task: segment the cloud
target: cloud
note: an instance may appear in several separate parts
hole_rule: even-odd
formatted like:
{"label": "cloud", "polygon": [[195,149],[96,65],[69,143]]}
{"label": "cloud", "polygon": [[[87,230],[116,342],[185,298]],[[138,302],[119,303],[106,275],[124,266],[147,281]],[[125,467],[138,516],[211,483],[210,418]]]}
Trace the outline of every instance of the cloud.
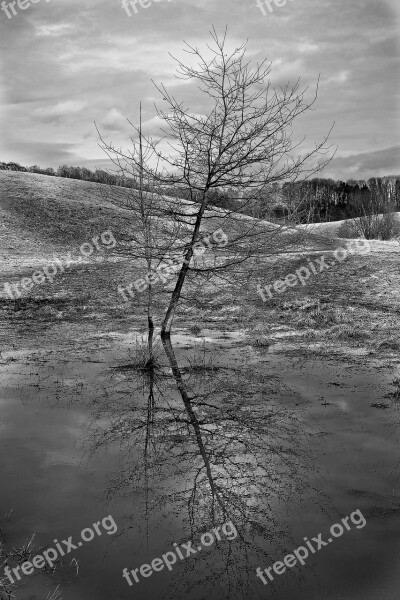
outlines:
{"label": "cloud", "polygon": [[[300,79],[303,86],[310,86],[310,97],[321,74],[319,95],[313,111],[298,121],[297,134],[300,139],[305,133],[309,142],[317,141],[336,123],[331,142],[338,145],[340,156],[333,161],[336,176],[342,178],[358,170],[365,174],[375,167],[381,173],[394,169],[399,155],[388,150],[397,146],[400,91],[398,77],[399,26],[394,9],[397,0],[364,0],[357,2],[344,0],[292,0],[263,17],[254,0],[160,0],[128,17],[119,0],[56,0],[49,2],[39,2],[9,20],[0,12],[0,112],[2,124],[0,154],[5,160],[54,166],[71,155],[75,164],[81,159],[96,161],[102,158],[93,121],[108,135],[116,137],[121,147],[129,147],[131,130],[126,118],[137,124],[141,101],[144,128],[149,135],[157,136],[160,124],[154,109],[154,102],[167,109],[151,80],[162,84],[194,114],[205,114],[209,106],[209,98],[198,90],[195,83],[175,78],[176,63],[168,53],[185,62],[196,63],[196,57],[182,51],[184,39],[204,52],[212,24],[220,34],[228,24],[229,49],[233,49],[248,38],[249,58],[254,61],[266,59],[272,62],[271,80],[275,86]],[[47,148],[55,148],[54,156]],[[22,140],[30,140],[26,147]],[[36,157],[31,156],[36,146]]]}
{"label": "cloud", "polygon": [[302,54],[307,54],[318,51],[319,49],[319,45],[311,42],[306,39],[301,42],[297,45],[298,51]]}
{"label": "cloud", "polygon": [[44,122],[60,122],[61,120],[73,115],[80,113],[87,104],[87,101],[73,100],[60,102],[52,106],[43,106],[38,108],[34,111],[34,115]]}
{"label": "cloud", "polygon": [[[7,162],[14,161],[29,166],[33,164],[39,164],[43,167],[53,166],[54,167],[64,163],[71,164],[71,160],[75,162],[76,152],[77,149],[76,144],[59,142],[54,143],[48,142],[35,141],[31,142],[29,141],[11,141],[7,146],[7,153],[1,152],[2,161]],[[20,159],[22,154],[24,158],[23,162]]]}
{"label": "cloud", "polygon": [[325,79],[325,83],[328,83],[343,84],[347,82],[350,76],[350,71],[348,70],[344,70],[337,73],[332,75],[332,76]]}
{"label": "cloud", "polygon": [[57,37],[65,35],[71,30],[72,26],[70,23],[57,23],[53,24],[38,24],[36,28],[36,36],[44,36]]}
{"label": "cloud", "polygon": [[392,174],[400,176],[400,145],[369,152],[354,154],[348,156],[338,157],[333,159],[323,174],[324,176],[342,180],[353,179],[368,179],[375,176],[382,176]]}
{"label": "cloud", "polygon": [[128,122],[126,117],[116,108],[112,108],[107,112],[105,116],[99,120],[99,126],[102,131],[113,132],[118,132],[127,131],[131,127]]}

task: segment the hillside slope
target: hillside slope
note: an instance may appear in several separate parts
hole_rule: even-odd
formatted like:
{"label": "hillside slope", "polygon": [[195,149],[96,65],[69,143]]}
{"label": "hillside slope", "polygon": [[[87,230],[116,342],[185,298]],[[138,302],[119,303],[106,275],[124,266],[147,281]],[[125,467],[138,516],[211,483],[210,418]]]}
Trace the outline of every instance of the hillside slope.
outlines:
{"label": "hillside slope", "polygon": [[[299,229],[307,230],[311,233],[325,236],[334,238],[339,235],[339,231],[342,225],[347,222],[353,219],[349,219],[347,220],[333,221],[329,222],[317,223],[306,225],[298,225]],[[400,212],[392,213],[399,222],[400,220]]]}
{"label": "hillside slope", "polygon": [[[51,343],[98,336],[98,330],[114,332],[143,332],[146,327],[146,293],[137,293],[127,302],[118,291],[143,276],[143,269],[129,253],[129,239],[135,232],[135,223],[129,208],[129,190],[109,188],[100,184],[22,173],[0,172],[0,333],[5,341],[2,347],[41,347],[45,338]],[[366,326],[379,319],[392,337],[399,327],[393,318],[397,313],[400,278],[397,267],[400,248],[395,242],[372,242],[370,254],[350,256],[343,262],[332,260],[335,247],[345,246],[347,240],[331,240],[312,234],[269,235],[274,227],[265,222],[260,227],[265,239],[274,238],[274,243],[248,261],[233,266],[228,278],[225,272],[210,279],[192,274],[187,280],[174,327],[237,330],[253,335],[260,331],[280,331],[295,327],[301,338],[305,326],[322,326],[321,335],[326,335],[325,327],[332,324],[323,318],[323,312],[334,316],[334,327],[340,326],[345,314]],[[289,289],[264,302],[257,291],[257,285],[265,286],[317,260],[324,255],[331,265],[329,270],[311,277],[306,284]],[[59,268],[53,279],[24,292],[20,298],[11,299],[6,286],[32,276],[37,268],[43,269],[56,258],[63,261],[70,252],[73,260],[62,272]],[[205,231],[212,231],[222,226],[227,233],[238,232],[243,224],[252,226],[252,218],[239,215],[230,225],[223,210],[212,210],[206,214]],[[113,247],[102,247],[86,259],[79,252],[80,246],[109,229],[119,243]],[[176,278],[172,277],[164,284],[158,283],[154,289],[156,294],[154,313],[159,325]],[[195,207],[188,202],[164,198],[165,203],[176,202],[185,214],[192,212]],[[307,314],[315,309],[315,315]]]}
{"label": "hillside slope", "polygon": [[[107,230],[111,230],[119,242],[112,252],[113,257],[126,256],[124,245],[135,233],[135,224],[131,208],[133,191],[85,181],[52,177],[29,173],[0,171],[0,255],[3,273],[18,273],[30,266],[34,267],[49,261],[49,257],[62,255],[69,251],[76,254],[83,243],[89,243],[93,237]],[[236,214],[234,224],[227,216],[227,211],[216,208],[207,211],[202,230],[211,232],[220,227],[237,228],[243,225],[251,227],[254,221],[251,217]],[[173,205],[189,216],[197,211],[198,206],[184,200],[163,197],[164,206]],[[305,245],[324,246],[324,241],[316,235],[309,238]],[[266,232],[272,232],[278,228],[275,224],[263,222]],[[293,245],[295,240],[290,241],[289,245]],[[329,243],[324,247],[330,247]]]}

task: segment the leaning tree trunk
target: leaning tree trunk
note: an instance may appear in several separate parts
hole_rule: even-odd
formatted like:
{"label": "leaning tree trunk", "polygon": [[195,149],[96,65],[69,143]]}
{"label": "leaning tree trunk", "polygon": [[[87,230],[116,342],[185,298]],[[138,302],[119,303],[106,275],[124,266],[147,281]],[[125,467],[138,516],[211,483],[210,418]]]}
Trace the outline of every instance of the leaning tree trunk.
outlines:
{"label": "leaning tree trunk", "polygon": [[171,328],[176,309],[180,298],[182,289],[189,269],[189,265],[194,253],[193,247],[197,241],[203,216],[207,205],[206,197],[206,193],[205,191],[203,198],[202,204],[197,216],[191,240],[185,255],[183,263],[179,273],[178,278],[167,309],[161,328],[161,337],[170,337]]}

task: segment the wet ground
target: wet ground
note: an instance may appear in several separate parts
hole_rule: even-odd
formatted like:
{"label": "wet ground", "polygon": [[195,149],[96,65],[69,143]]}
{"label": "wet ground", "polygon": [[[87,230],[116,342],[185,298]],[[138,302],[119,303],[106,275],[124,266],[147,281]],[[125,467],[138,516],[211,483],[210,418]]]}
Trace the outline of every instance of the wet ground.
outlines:
{"label": "wet ground", "polygon": [[[80,539],[80,531],[110,514],[119,529],[113,534],[103,533],[57,562],[53,573],[40,571],[22,577],[16,596],[22,600],[45,598],[57,589],[66,600],[203,598],[346,599],[394,599],[400,583],[398,565],[400,554],[399,413],[392,386],[393,368],[365,356],[321,357],[290,349],[281,342],[266,349],[248,345],[243,334],[205,331],[202,338],[181,334],[172,339],[179,375],[161,345],[158,352],[160,367],[150,373],[139,370],[138,339],[119,333],[100,336],[62,350],[51,347],[31,352],[4,352],[0,368],[5,385],[1,396],[0,436],[2,492],[0,502],[1,528],[8,547],[20,548],[36,533],[27,561],[55,540]],[[330,526],[360,509],[367,525],[352,528],[307,559],[306,564],[292,568],[265,585],[256,576],[256,567],[265,569],[320,533],[327,540]],[[230,520],[239,535],[218,541],[173,565],[129,585],[122,575],[122,569],[135,569],[174,549],[173,543],[184,544],[190,539],[197,549],[201,535]]]}

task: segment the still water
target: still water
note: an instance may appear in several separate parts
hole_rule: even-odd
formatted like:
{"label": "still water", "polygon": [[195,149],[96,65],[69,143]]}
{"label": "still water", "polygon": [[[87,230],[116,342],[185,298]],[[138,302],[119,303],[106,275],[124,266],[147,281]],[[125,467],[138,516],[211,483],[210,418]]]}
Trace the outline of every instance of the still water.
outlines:
{"label": "still water", "polygon": [[[225,600],[267,598],[278,600],[395,600],[400,588],[399,414],[395,403],[383,399],[390,388],[391,372],[338,361],[257,351],[248,347],[211,344],[190,350],[181,338],[171,348],[158,348],[160,368],[144,372],[132,368],[123,351],[101,350],[82,356],[64,353],[21,355],[1,366],[4,385],[0,401],[1,496],[0,501],[0,527],[5,550],[21,548],[35,533],[27,560],[54,546],[54,539],[80,541],[80,532],[110,515],[117,526],[115,534],[104,531],[57,561],[54,571],[36,569],[32,575],[23,575],[14,592],[18,600],[45,600],[50,597],[71,600],[135,599],[140,600]],[[353,527],[308,558],[305,565],[288,568],[265,586],[256,575],[256,567],[268,568],[313,537],[329,538],[329,527],[359,509],[367,520],[364,528]],[[178,547],[184,555],[170,567],[141,576],[140,568]],[[201,535],[230,521],[230,534],[199,548]],[[136,570],[137,581],[123,578],[123,569]],[[391,404],[385,411],[370,407],[376,401]],[[185,558],[189,540],[194,550]]]}

